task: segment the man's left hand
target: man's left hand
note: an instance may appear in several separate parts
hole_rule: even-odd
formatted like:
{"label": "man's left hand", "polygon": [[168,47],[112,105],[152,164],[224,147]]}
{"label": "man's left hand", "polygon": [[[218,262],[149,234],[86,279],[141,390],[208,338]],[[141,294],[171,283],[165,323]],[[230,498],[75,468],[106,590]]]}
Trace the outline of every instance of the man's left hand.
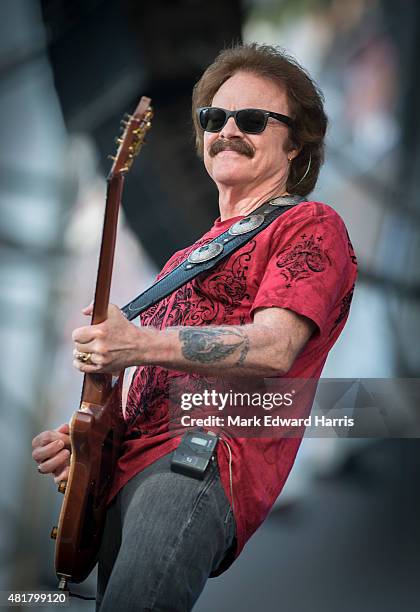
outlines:
{"label": "man's left hand", "polygon": [[[75,346],[73,353],[74,358],[73,363],[74,367],[82,372],[91,373],[119,372],[125,368],[135,364],[139,348],[139,329],[127,320],[117,306],[110,304],[108,308],[108,318],[102,323],[74,329],[72,336]],[[90,305],[82,311],[86,315],[91,315],[94,306]],[[84,362],[79,358],[84,355],[90,356],[88,361]]]}

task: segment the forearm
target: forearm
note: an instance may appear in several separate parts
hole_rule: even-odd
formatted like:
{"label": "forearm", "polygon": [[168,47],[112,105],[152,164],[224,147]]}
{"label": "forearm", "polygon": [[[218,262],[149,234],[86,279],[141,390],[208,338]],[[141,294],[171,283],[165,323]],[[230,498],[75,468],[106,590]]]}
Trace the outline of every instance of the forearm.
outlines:
{"label": "forearm", "polygon": [[145,362],[149,365],[158,365],[165,368],[209,375],[254,376],[272,376],[283,374],[287,371],[290,357],[287,353],[287,343],[276,335],[270,327],[253,323],[241,326],[172,327],[161,331],[151,330],[148,346],[145,355],[144,348],[139,346],[139,361]]}
{"label": "forearm", "polygon": [[[255,376],[277,376],[288,372],[298,354],[302,349],[315,329],[314,322],[291,311],[276,307],[258,309],[254,315],[254,322],[248,325],[175,327],[158,330],[152,327],[138,327],[128,321],[116,306],[110,305],[108,311],[108,319],[100,324],[78,328],[72,332],[75,344],[73,365],[79,370],[86,373],[105,372],[117,372],[130,366],[143,365],[157,365],[168,369],[199,373],[204,375]],[[80,361],[80,355],[88,358]]]}

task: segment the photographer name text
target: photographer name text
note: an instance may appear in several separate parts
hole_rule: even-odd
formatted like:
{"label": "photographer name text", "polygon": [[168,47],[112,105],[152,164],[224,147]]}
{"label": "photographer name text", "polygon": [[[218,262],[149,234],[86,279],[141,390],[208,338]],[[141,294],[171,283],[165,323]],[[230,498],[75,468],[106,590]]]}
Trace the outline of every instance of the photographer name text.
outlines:
{"label": "photographer name text", "polygon": [[211,415],[204,417],[196,417],[189,415],[183,415],[180,420],[183,427],[241,427],[245,428],[256,427],[284,427],[288,428],[315,427],[354,427],[354,419],[346,416],[338,418],[321,415],[311,415],[305,418],[293,418],[283,417],[267,414],[262,416],[242,417],[238,415],[219,416]]}

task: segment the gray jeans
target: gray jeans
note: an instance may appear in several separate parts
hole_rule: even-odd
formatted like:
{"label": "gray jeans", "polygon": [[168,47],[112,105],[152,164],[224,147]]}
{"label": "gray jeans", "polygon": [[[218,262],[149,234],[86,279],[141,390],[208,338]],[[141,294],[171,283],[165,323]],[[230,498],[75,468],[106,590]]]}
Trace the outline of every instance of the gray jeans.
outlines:
{"label": "gray jeans", "polygon": [[132,611],[141,612],[186,612],[191,610],[211,573],[215,572],[232,553],[235,543],[235,523],[232,511],[222,486],[216,459],[209,465],[203,481],[172,472],[170,468],[171,452],[148,467],[129,481],[118,494],[108,510],[104,536],[100,553],[98,569],[97,610],[104,612]]}

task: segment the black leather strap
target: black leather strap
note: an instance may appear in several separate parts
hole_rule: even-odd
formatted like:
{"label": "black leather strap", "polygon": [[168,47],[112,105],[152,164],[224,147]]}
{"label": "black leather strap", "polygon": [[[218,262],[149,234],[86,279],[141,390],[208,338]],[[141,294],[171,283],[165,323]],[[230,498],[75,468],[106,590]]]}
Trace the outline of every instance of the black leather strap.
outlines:
{"label": "black leather strap", "polygon": [[[306,199],[301,196],[290,196],[277,198],[265,203],[239,222],[233,225],[225,232],[196,251],[201,251],[204,257],[206,249],[220,252],[207,261],[196,263],[191,263],[191,254],[174,269],[151,286],[121,309],[128,320],[133,320],[141,313],[169,295],[173,292],[199,275],[213,268],[232,253],[246,243],[281,215]],[[230,233],[234,225],[241,231],[241,224],[244,228],[244,232],[237,235]],[[247,223],[251,228],[254,221],[260,223],[253,229],[246,231]],[[257,215],[263,215],[263,219],[257,219]]]}

